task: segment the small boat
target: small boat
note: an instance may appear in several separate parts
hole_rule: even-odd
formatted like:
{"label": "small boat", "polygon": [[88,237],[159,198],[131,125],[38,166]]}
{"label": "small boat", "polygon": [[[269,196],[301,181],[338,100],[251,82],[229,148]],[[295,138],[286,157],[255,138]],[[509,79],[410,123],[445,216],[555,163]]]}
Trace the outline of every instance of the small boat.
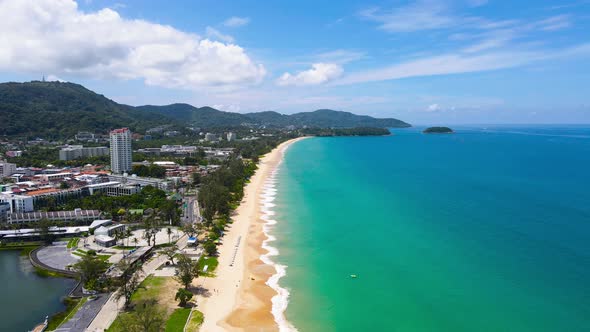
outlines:
{"label": "small boat", "polygon": [[351,274],[350,277],[353,278],[357,278],[357,275],[355,274]]}

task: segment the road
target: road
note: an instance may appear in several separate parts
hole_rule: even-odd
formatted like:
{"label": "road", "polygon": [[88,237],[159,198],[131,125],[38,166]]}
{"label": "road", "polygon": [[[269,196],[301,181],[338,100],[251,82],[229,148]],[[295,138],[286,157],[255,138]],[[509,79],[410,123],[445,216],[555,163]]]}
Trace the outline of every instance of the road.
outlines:
{"label": "road", "polygon": [[188,224],[201,222],[202,217],[200,215],[200,211],[198,201],[196,196],[185,196],[183,203],[183,218],[182,220],[183,224]]}

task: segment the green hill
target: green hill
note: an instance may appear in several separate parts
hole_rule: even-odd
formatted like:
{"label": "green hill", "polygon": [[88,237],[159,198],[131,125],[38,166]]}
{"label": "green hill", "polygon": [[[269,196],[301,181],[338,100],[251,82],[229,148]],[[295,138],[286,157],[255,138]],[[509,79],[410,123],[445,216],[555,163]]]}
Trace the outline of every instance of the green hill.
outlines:
{"label": "green hill", "polygon": [[209,127],[228,127],[239,126],[249,121],[243,115],[238,113],[224,112],[207,106],[198,108],[188,104],[170,104],[172,105],[158,106],[149,105],[136,107],[136,109],[149,113],[160,114],[178,121],[200,127],[208,128]]}
{"label": "green hill", "polygon": [[325,128],[377,127],[407,127],[411,125],[396,119],[380,119],[327,109],[286,115],[271,111],[242,114],[221,111],[207,106],[198,108],[188,104],[180,103],[162,106],[150,105],[135,107],[117,103],[80,85],[72,83],[35,81],[23,83],[0,83],[0,135],[11,136],[19,135],[38,136],[50,138],[59,138],[72,137],[79,131],[88,131],[98,133],[105,133],[112,128],[129,127],[132,131],[142,133],[149,128],[167,124],[184,126],[189,125],[205,128],[233,127],[246,125],[251,126],[285,127],[287,126]]}
{"label": "green hill", "polygon": [[101,95],[95,93],[78,84],[70,83],[33,81],[26,83],[6,83],[0,84],[0,135],[24,135],[50,137],[71,137],[79,131],[104,132],[116,127],[129,127],[134,131],[142,132],[146,129],[160,124],[174,122],[171,118],[156,113],[144,112],[133,107],[119,104]]}
{"label": "green hill", "polygon": [[430,127],[423,130],[423,133],[428,134],[442,134],[453,133],[453,131],[451,128],[447,127],[438,126],[436,127]]}

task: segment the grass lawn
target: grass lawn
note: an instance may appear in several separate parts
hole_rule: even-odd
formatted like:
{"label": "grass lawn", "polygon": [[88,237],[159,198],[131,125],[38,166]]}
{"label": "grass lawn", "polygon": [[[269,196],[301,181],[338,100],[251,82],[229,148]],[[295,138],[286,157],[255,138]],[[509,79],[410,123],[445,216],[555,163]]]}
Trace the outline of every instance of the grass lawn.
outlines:
{"label": "grass lawn", "polygon": [[187,326],[187,331],[198,331],[198,330],[204,319],[203,313],[197,310],[194,310],[190,319]]}
{"label": "grass lawn", "polygon": [[79,242],[80,238],[73,238],[68,241],[67,248],[69,249],[77,247],[77,246]]}
{"label": "grass lawn", "polygon": [[138,290],[132,295],[131,300],[133,302],[157,298],[159,293],[162,291],[166,281],[166,277],[157,277],[150,275],[141,283]]}
{"label": "grass lawn", "polygon": [[45,331],[52,331],[59,327],[62,324],[72,317],[74,314],[86,300],[86,298],[76,299],[67,297],[63,300],[67,308],[65,310],[54,315],[48,320],[48,325]]}
{"label": "grass lawn", "polygon": [[[77,256],[82,257],[83,257],[87,255],[87,252],[83,250],[79,249],[78,249],[75,251],[71,253]],[[111,256],[112,255],[96,255],[99,259],[103,261],[107,261]]]}
{"label": "grass lawn", "polygon": [[126,313],[122,312],[118,314],[116,319],[115,319],[111,325],[106,331],[107,332],[125,332],[123,327],[121,323],[121,316],[126,315],[128,315],[128,313]]}
{"label": "grass lawn", "polygon": [[114,249],[125,250],[132,250],[138,248],[137,246],[124,246],[119,245],[111,247]]}
{"label": "grass lawn", "polygon": [[4,243],[0,244],[0,251],[3,250],[22,250],[21,254],[24,255],[28,255],[31,251],[40,246],[44,244],[41,242],[15,242],[13,243]]}
{"label": "grass lawn", "polygon": [[[142,301],[151,300],[155,299],[160,300],[163,294],[167,294],[166,284],[170,277],[157,277],[150,275],[141,283],[137,291],[132,295],[131,300],[132,303],[136,303]],[[172,328],[176,327],[182,319],[181,312],[176,312],[182,309],[175,309],[167,318],[167,325],[172,324]],[[121,323],[121,317],[124,315],[128,315],[128,313],[120,313],[107,331],[108,332],[125,332]],[[166,328],[166,331],[182,331],[189,313],[187,313],[181,326],[180,330],[170,329]],[[162,309],[166,309],[162,302],[158,301],[162,308]]]}
{"label": "grass lawn", "polygon": [[[202,256],[199,260],[198,265],[199,275],[210,277],[216,276],[214,272],[216,268],[218,265],[218,261],[217,257],[209,256]],[[203,272],[204,266],[208,266],[207,271]]]}
{"label": "grass lawn", "polygon": [[192,309],[188,308],[179,308],[174,311],[167,320],[166,325],[165,332],[182,332]]}
{"label": "grass lawn", "polygon": [[52,277],[57,278],[67,278],[71,276],[66,275],[53,271],[43,269],[38,267],[34,267],[35,271],[35,274],[41,277],[46,278]]}

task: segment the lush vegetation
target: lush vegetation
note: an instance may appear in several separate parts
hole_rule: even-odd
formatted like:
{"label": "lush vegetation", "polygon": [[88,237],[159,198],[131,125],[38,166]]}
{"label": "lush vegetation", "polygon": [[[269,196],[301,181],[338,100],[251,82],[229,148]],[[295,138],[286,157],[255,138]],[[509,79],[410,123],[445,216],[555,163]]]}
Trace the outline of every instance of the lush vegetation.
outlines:
{"label": "lush vegetation", "polygon": [[[167,320],[165,328],[165,332],[182,332],[189,316],[191,311],[191,308],[179,308],[174,311]],[[188,330],[191,331],[197,331],[195,330]]]}
{"label": "lush vegetation", "polygon": [[100,278],[110,265],[95,255],[82,255],[80,260],[74,265],[74,269],[80,273],[81,280],[84,286],[84,288],[92,290],[100,290],[102,286],[100,283]]}
{"label": "lush vegetation", "polygon": [[327,109],[318,110],[311,112],[303,112],[290,115],[286,115],[271,111],[254,113],[243,114],[224,112],[208,107],[197,108],[187,104],[174,104],[165,106],[143,106],[138,108],[140,109],[172,117],[180,121],[187,122],[199,127],[214,128],[233,126],[248,125],[279,127],[295,126],[300,127],[308,126],[325,128],[338,127],[409,127],[410,125],[402,121],[390,118],[386,119],[378,119],[368,116],[363,116],[357,115],[347,112],[336,111]]}
{"label": "lush vegetation", "polygon": [[148,300],[139,302],[134,305],[133,311],[131,311],[119,314],[111,326],[107,331],[136,332],[160,332],[164,330],[166,322],[166,313],[158,304],[156,300]]}
{"label": "lush vegetation", "polygon": [[164,306],[157,303],[160,296],[165,293],[167,278],[150,275],[141,284],[137,284],[134,288],[129,288],[128,304],[126,306],[127,311],[119,314],[116,319],[107,331],[114,332],[141,331],[160,331],[164,330],[167,322],[167,314]]}
{"label": "lush vegetation", "polygon": [[103,134],[114,128],[121,127],[130,127],[132,131],[143,133],[148,129],[162,125],[175,125],[180,128],[166,128],[184,130],[182,125],[191,125],[203,128],[218,128],[242,126],[259,126],[280,127],[293,126],[302,127],[306,126],[326,128],[339,127],[408,127],[408,123],[395,119],[379,119],[326,109],[289,115],[284,115],[274,112],[265,112],[244,114],[225,112],[209,107],[197,108],[187,104],[175,104],[164,106],[147,106],[135,107],[119,104],[80,85],[72,83],[34,81],[25,83],[0,83],[0,135],[54,138],[71,138],[79,131],[86,131]]}
{"label": "lush vegetation", "polygon": [[383,136],[391,134],[389,130],[385,128],[371,127],[356,127],[352,128],[308,128],[301,130],[302,134],[314,136]]}
{"label": "lush vegetation", "polygon": [[71,83],[33,81],[25,83],[6,83],[0,84],[0,135],[16,135],[41,136],[49,138],[72,137],[79,131],[84,131],[104,133],[111,129],[119,127],[129,127],[134,131],[143,131],[148,128],[161,124],[175,122],[172,118],[166,117],[158,113],[144,112],[133,107],[119,104],[87,89],[80,85]]}
{"label": "lush vegetation", "polygon": [[28,146],[23,152],[22,157],[15,157],[10,159],[10,162],[15,163],[21,167],[45,167],[50,164],[59,167],[76,167],[88,164],[99,165],[105,165],[110,163],[110,156],[102,156],[82,158],[66,161],[59,160],[59,149],[54,147],[36,146]]}
{"label": "lush vegetation", "polygon": [[204,319],[203,313],[197,310],[193,310],[191,317],[190,315],[190,320],[187,325],[187,331],[198,331]]}
{"label": "lush vegetation", "polygon": [[133,166],[132,173],[138,175],[136,176],[145,177],[160,178],[164,178],[166,173],[166,169],[163,167],[156,165],[153,164],[148,166],[144,165],[139,165]]}
{"label": "lush vegetation", "polygon": [[[198,262],[198,266],[199,274],[205,276],[210,277],[214,276],[214,272],[218,265],[218,258],[214,256],[201,256],[201,257]],[[204,271],[205,266],[207,266],[207,271]]]}
{"label": "lush vegetation", "polygon": [[73,238],[68,241],[67,248],[69,249],[77,247],[78,244],[80,239],[76,237],[77,238]]}
{"label": "lush vegetation", "polygon": [[167,199],[166,193],[162,190],[149,186],[145,186],[140,193],[126,196],[114,197],[98,194],[81,198],[73,199],[68,200],[65,204],[51,208],[49,210],[73,210],[77,208],[105,211],[114,219],[121,219],[125,218],[130,219],[137,218],[141,219],[141,216],[137,216],[126,212],[131,209],[152,209],[158,212],[160,217],[164,220],[171,220],[176,223],[179,219],[179,213],[177,204],[175,201]]}
{"label": "lush vegetation", "polygon": [[423,133],[429,134],[432,133],[438,134],[445,133],[453,133],[453,131],[451,128],[447,127],[430,127],[423,130]]}
{"label": "lush vegetation", "polygon": [[46,329],[48,331],[52,331],[56,329],[74,314],[86,300],[85,298],[78,299],[67,297],[63,301],[66,306],[65,310],[54,315],[50,317],[48,321],[48,325]]}
{"label": "lush vegetation", "polygon": [[[189,257],[185,255],[181,254],[178,258],[176,266],[177,275],[173,278],[180,283],[180,284],[184,286],[187,291],[190,286],[194,278],[198,277],[199,270],[198,269],[198,262],[194,261]],[[183,295],[179,296],[183,298]]]}

